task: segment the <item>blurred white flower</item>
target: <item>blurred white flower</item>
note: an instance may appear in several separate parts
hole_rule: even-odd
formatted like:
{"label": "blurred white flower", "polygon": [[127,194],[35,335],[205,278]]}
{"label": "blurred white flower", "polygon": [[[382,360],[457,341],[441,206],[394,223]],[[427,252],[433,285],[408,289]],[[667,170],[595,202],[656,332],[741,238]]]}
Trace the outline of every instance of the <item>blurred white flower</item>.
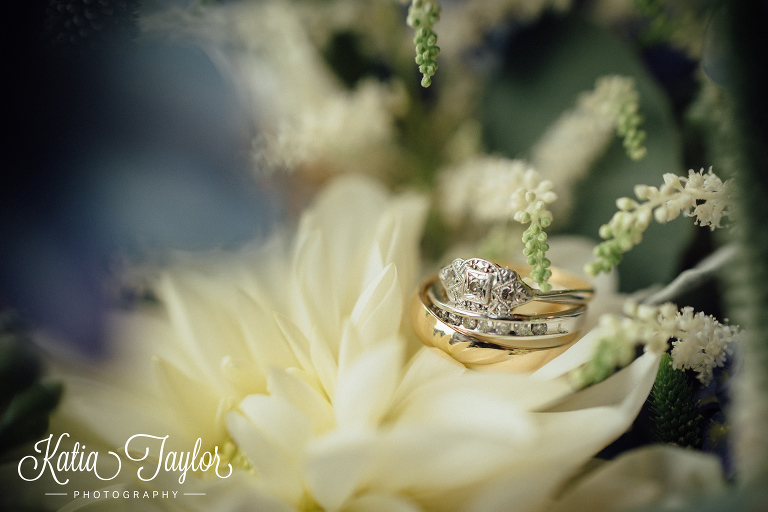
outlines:
{"label": "blurred white flower", "polygon": [[[178,8],[154,14],[142,20],[145,37],[182,37],[204,48],[221,70],[224,77],[232,81],[259,132],[254,142],[255,158],[261,171],[286,170],[304,170],[319,182],[331,175],[346,171],[378,173],[394,158],[395,148],[393,140],[395,119],[402,114],[408,102],[400,83],[383,83],[373,80],[363,81],[350,90],[343,85],[324,61],[320,50],[310,36],[312,22],[317,22],[317,16],[299,2],[269,1],[218,5],[196,5],[184,10]],[[340,5],[335,17],[344,17],[343,11],[357,12],[349,6]]]}
{"label": "blurred white flower", "polygon": [[[411,195],[389,197],[378,185],[351,176],[330,186],[303,217],[288,258],[286,237],[278,237],[267,246],[208,261],[193,258],[161,273],[156,289],[162,307],[125,314],[115,326],[120,357],[107,368],[77,368],[68,363],[57,370],[69,390],[53,426],[56,431],[67,430],[82,442],[119,450],[127,438],[141,431],[170,436],[176,449],[187,449],[201,436],[206,447],[222,446],[236,473],[227,481],[190,474],[184,492],[206,492],[205,498],[189,496],[176,503],[193,510],[236,510],[257,505],[263,510],[479,510],[537,510],[572,473],[630,426],[654,381],[658,359],[650,353],[599,385],[574,393],[566,374],[587,356],[575,346],[549,363],[535,376],[472,372],[437,349],[416,348],[402,334],[402,314],[417,275],[418,244],[426,206],[422,198]],[[121,501],[127,509],[146,507],[141,502]],[[72,510],[88,503],[74,501]],[[129,489],[141,482],[123,482]]]}
{"label": "blurred white flower", "polygon": [[705,494],[712,494],[723,491],[726,487],[720,463],[716,456],[669,445],[653,445],[624,453],[612,461],[606,462],[569,485],[549,510],[553,512],[576,512],[599,511],[608,512],[650,507],[655,510],[679,509],[691,500]]}
{"label": "blurred white flower", "polygon": [[484,222],[502,222],[512,220],[517,212],[531,211],[538,202],[542,200],[546,206],[555,201],[557,196],[552,192],[553,182],[542,178],[538,172],[524,161],[488,156],[476,156],[456,166],[441,172],[439,186],[440,208],[449,221],[456,223],[468,216],[474,220]]}
{"label": "blurred white flower", "polygon": [[[321,177],[357,168],[363,160],[371,162],[387,163],[394,150],[390,145],[394,132],[394,113],[401,112],[405,101],[404,91],[400,88],[366,79],[350,92],[338,90],[318,105],[306,105],[305,110],[276,123],[275,131],[267,130],[256,139],[255,146],[257,157],[265,166],[266,170],[282,169],[289,170],[303,169],[307,173],[313,173]],[[369,164],[368,169],[382,171],[383,167]]]}
{"label": "blurred white flower", "polygon": [[[559,199],[554,208],[556,217],[570,211],[574,186],[579,180],[585,177],[595,162],[606,150],[618,126],[627,123],[628,118],[633,117],[632,122],[637,121],[638,98],[633,79],[620,76],[605,76],[598,79],[593,90],[584,92],[578,97],[576,106],[565,113],[547,129],[531,150],[530,163],[541,173],[542,177],[553,181]],[[644,149],[636,148],[637,156],[644,154]]]}

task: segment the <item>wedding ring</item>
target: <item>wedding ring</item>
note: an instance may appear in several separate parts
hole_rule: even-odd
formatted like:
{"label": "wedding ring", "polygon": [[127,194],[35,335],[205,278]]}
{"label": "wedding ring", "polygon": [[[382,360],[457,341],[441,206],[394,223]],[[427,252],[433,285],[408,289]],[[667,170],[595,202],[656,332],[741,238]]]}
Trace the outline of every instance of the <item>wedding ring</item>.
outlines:
{"label": "wedding ring", "polygon": [[567,350],[578,338],[578,332],[567,334],[555,339],[559,346],[548,348],[510,348],[495,344],[486,336],[471,336],[456,330],[456,326],[451,325],[439,319],[424,301],[424,296],[421,292],[422,288],[413,297],[410,308],[411,325],[419,339],[426,345],[440,350],[470,369],[489,371],[520,372],[532,372]]}
{"label": "wedding ring", "polygon": [[456,313],[486,316],[493,319],[507,318],[518,308],[533,301],[564,304],[584,305],[591,299],[593,292],[586,282],[559,269],[552,269],[551,283],[557,288],[547,292],[533,288],[523,281],[517,271],[513,268],[501,266],[485,259],[475,258],[465,260],[458,258],[440,270],[438,276],[447,297],[448,304]]}
{"label": "wedding ring", "polygon": [[540,302],[517,306],[515,313],[509,313],[501,318],[494,318],[476,311],[467,311],[456,307],[446,298],[445,291],[438,281],[437,276],[425,281],[418,291],[418,296],[425,310],[451,329],[450,330],[477,342],[489,344],[507,349],[528,348],[548,348],[561,345],[566,342],[567,336],[579,332],[585,320],[586,304],[576,304]]}

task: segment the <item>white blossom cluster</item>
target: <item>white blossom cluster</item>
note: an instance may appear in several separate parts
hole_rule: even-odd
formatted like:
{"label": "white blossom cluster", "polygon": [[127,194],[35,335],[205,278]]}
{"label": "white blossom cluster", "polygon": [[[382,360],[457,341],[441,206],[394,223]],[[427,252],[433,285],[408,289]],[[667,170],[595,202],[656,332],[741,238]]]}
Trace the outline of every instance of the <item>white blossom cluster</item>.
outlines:
{"label": "white blossom cluster", "polygon": [[740,335],[738,327],[720,324],[714,317],[706,315],[702,312],[695,313],[691,307],[685,307],[676,316],[679,329],[676,340],[672,342],[673,348],[671,353],[673,368],[691,369],[697,372],[699,380],[706,385],[713,379],[713,368],[723,366],[727,354],[731,353],[730,344],[739,339]]}
{"label": "white blossom cluster", "polygon": [[639,344],[644,346],[645,350],[660,354],[669,349],[669,340],[672,340],[672,366],[677,369],[691,369],[697,373],[697,378],[706,386],[712,381],[714,368],[724,365],[727,354],[731,353],[730,344],[741,338],[738,327],[721,324],[718,320],[701,312],[695,313],[692,307],[685,307],[680,310],[672,302],[657,306],[637,304],[629,300],[624,307],[625,318],[612,315],[603,315],[600,320],[598,338],[592,360],[574,373],[575,380],[582,385],[601,380],[612,373],[615,368],[626,366],[634,357],[634,347]]}
{"label": "white blossom cluster", "polygon": [[709,227],[713,230],[719,226],[723,216],[730,215],[731,188],[729,182],[724,182],[710,170],[707,174],[690,170],[687,178],[670,173],[663,174],[664,184],[659,188],[646,185],[635,185],[635,194],[642,203],[626,197],[618,199],[616,203],[618,210],[609,222],[600,227],[599,234],[605,241],[595,248],[596,259],[584,268],[587,273],[594,275],[600,272],[608,272],[621,261],[622,255],[641,242],[644,233],[653,219],[662,224],[678,217],[681,213],[685,216],[696,218],[696,224]]}
{"label": "white blossom cluster", "polygon": [[[378,152],[385,151],[394,134],[394,113],[400,111],[405,100],[402,89],[371,80],[363,82],[353,92],[339,91],[320,104],[310,106],[290,118],[278,122],[275,128],[262,134],[255,142],[255,149],[259,160],[266,164],[265,169],[282,169],[291,171],[300,168],[320,169],[322,174],[358,170],[365,156],[374,164]],[[376,170],[376,165],[365,165],[365,169]]]}
{"label": "white blossom cluster", "polygon": [[383,156],[393,149],[394,119],[404,111],[406,103],[404,91],[400,83],[381,83],[374,80],[361,82],[350,91],[340,83],[323,59],[316,41],[310,36],[312,18],[300,2],[269,0],[262,2],[196,6],[186,9],[170,9],[143,20],[144,35],[156,37],[174,37],[190,40],[208,50],[212,60],[222,68],[224,75],[231,77],[258,131],[254,144],[255,156],[261,170],[294,170],[308,166],[321,178],[344,171],[365,169],[374,174],[378,167],[370,162],[385,164]]}
{"label": "white blossom cluster", "polygon": [[[687,177],[683,177],[670,173],[663,174],[664,184],[659,189],[651,186],[641,185],[635,186],[635,193],[638,199],[648,201],[641,207],[646,210],[652,209],[655,220],[660,223],[665,223],[678,217],[681,213],[687,217],[696,217],[695,223],[704,226],[709,226],[711,230],[719,228],[722,217],[730,215],[729,204],[731,193],[729,181],[724,182],[714,174],[711,167],[705,175],[703,168],[698,173],[690,169]],[[623,210],[630,210],[640,207],[637,203],[627,198],[621,198],[619,208]]]}
{"label": "white blossom cluster", "polygon": [[479,156],[470,159],[456,167],[443,171],[440,176],[440,195],[442,199],[441,208],[447,220],[457,223],[467,216],[474,220],[484,222],[500,222],[516,219],[517,212],[527,212],[529,216],[539,218],[546,217],[551,221],[552,215],[546,206],[557,199],[557,195],[552,191],[553,183],[549,180],[542,179],[539,173],[523,160],[512,160],[500,157],[486,156]]}
{"label": "white blossom cluster", "polygon": [[[557,206],[567,213],[571,202],[570,193],[575,183],[586,175],[594,163],[606,150],[618,125],[627,121],[639,121],[636,114],[639,102],[633,79],[621,76],[605,76],[598,79],[593,90],[582,93],[578,98],[575,108],[565,112],[556,122],[551,125],[531,150],[531,162],[542,175],[556,183],[556,191],[561,199]],[[644,148],[637,147],[637,156],[642,156]]]}

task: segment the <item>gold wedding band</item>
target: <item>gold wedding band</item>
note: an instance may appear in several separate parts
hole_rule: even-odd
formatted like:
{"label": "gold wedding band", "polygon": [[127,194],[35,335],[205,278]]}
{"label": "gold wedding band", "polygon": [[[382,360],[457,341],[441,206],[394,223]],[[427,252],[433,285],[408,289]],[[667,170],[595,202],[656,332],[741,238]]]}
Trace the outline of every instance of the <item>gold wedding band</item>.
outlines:
{"label": "gold wedding band", "polygon": [[[508,371],[532,371],[566,350],[577,338],[586,316],[586,302],[593,294],[586,281],[559,269],[552,269],[552,282],[557,292],[545,298],[533,298],[511,308],[494,306],[488,309],[466,307],[466,302],[458,304],[449,298],[449,292],[441,282],[441,276],[435,275],[424,281],[413,298],[410,307],[411,322],[416,334],[425,345],[436,347],[470,368],[496,369]],[[499,299],[500,286],[511,283],[507,275],[489,277],[497,283],[483,283]],[[503,267],[495,266],[506,271],[525,272],[525,266]],[[566,294],[566,300],[556,300]],[[555,296],[553,302],[546,299]]]}

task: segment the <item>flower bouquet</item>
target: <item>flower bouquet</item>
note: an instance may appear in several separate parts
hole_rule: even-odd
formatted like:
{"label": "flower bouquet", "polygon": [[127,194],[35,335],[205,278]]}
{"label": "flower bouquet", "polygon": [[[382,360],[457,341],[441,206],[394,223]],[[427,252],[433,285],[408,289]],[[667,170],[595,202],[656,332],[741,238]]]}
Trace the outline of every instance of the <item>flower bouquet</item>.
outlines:
{"label": "flower bouquet", "polygon": [[764,317],[766,150],[765,74],[758,58],[766,48],[765,9],[748,1],[608,0],[329,0],[175,1],[53,0],[22,12],[24,49],[17,126],[24,127],[3,199],[5,245],[0,272],[0,473],[2,510],[518,511],[758,509],[768,498],[768,349]]}

